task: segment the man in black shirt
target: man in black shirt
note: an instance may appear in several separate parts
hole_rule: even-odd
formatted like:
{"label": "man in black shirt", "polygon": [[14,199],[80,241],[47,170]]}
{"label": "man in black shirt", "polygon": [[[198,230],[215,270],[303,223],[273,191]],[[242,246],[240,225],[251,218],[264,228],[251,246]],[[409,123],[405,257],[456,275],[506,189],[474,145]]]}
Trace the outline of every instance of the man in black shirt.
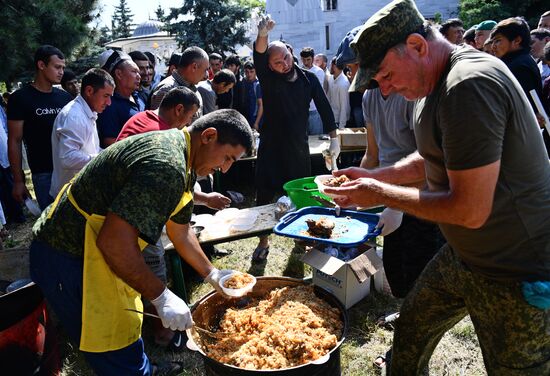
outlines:
{"label": "man in black shirt", "polygon": [[34,81],[13,93],[8,104],[8,148],[9,158],[14,180],[13,191],[13,196],[16,201],[23,202],[30,194],[25,184],[25,177],[22,167],[22,140],[25,143],[29,165],[31,171],[35,194],[39,205],[41,209],[46,208],[53,200],[49,193],[53,168],[52,159],[52,147],[50,142],[53,124],[57,115],[64,106],[72,100],[72,96],[64,90],[52,87],[55,84],[59,84],[63,76],[65,65],[64,55],[58,48],[48,45],[43,45],[36,51],[34,59],[36,71]]}
{"label": "man in black shirt", "polygon": [[[324,133],[330,134],[330,151],[337,159],[340,149],[336,133],[336,127],[333,112],[321,85],[315,74],[300,68],[295,64],[292,55],[283,42],[275,41],[268,44],[268,33],[275,25],[275,21],[265,17],[258,26],[258,34],[254,47],[254,62],[262,90],[264,109],[264,122],[262,126],[256,168],[256,183],[257,193],[256,200],[258,205],[268,204],[282,189],[283,184],[291,180],[305,177],[311,175],[311,165],[307,133],[310,101],[313,100],[322,120]],[[261,238],[260,243],[253,256],[253,260],[262,261],[267,256],[268,238]]]}

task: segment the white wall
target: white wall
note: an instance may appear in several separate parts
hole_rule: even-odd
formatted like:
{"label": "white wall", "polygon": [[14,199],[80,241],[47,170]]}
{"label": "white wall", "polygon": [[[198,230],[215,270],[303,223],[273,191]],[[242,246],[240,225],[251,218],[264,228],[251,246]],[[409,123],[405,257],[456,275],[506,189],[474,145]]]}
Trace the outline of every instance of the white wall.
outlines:
{"label": "white wall", "polygon": [[[266,10],[275,20],[277,24],[270,36],[272,40],[279,40],[281,36],[294,47],[295,55],[299,56],[300,49],[307,46],[314,48],[316,53],[324,53],[330,58],[335,54],[340,42],[349,30],[364,23],[370,16],[389,2],[388,0],[338,0],[338,9],[333,11],[323,11],[321,6],[323,0],[266,0]],[[421,13],[427,18],[431,18],[439,12],[444,20],[451,17],[456,17],[458,6],[458,0],[417,0],[417,5]],[[329,50],[326,49],[326,43],[325,28],[328,24],[329,30]],[[295,6],[290,4],[296,1]]]}

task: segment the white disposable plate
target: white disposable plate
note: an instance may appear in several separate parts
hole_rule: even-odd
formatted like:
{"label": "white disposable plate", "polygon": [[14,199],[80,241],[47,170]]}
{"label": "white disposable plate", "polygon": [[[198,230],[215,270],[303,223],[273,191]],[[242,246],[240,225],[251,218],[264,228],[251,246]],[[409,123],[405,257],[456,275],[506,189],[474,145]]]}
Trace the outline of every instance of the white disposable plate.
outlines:
{"label": "white disposable plate", "polygon": [[220,278],[219,283],[220,286],[223,292],[227,295],[233,297],[241,297],[245,295],[250,291],[251,291],[254,286],[256,283],[256,278],[252,275],[253,280],[251,283],[242,288],[238,289],[232,289],[224,287],[224,283],[235,274],[245,274],[237,271],[235,272],[227,275]]}
{"label": "white disposable plate", "polygon": [[320,192],[330,197],[335,198],[341,197],[343,196],[332,194],[328,194],[330,193],[325,192],[325,188],[328,188],[323,183],[335,177],[332,175],[320,175],[315,177],[314,181],[317,185],[319,192]]}

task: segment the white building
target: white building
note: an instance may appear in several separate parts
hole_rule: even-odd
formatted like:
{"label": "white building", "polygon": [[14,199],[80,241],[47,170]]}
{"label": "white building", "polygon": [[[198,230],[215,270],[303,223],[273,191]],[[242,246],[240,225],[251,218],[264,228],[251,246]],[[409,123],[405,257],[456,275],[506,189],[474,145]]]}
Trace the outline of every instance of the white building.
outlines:
{"label": "white building", "polygon": [[[347,32],[357,26],[361,25],[375,12],[390,2],[389,0],[266,0],[266,11],[276,21],[276,25],[271,34],[271,39],[283,39],[294,47],[295,55],[299,55],[300,50],[304,47],[312,47],[316,53],[324,53],[330,58],[335,54],[339,44]],[[457,16],[458,10],[458,0],[416,0],[416,4],[425,18],[432,19],[439,13],[443,20]]]}
{"label": "white building", "polygon": [[131,37],[117,39],[106,44],[106,48],[119,49],[127,53],[134,51],[151,52],[163,61],[168,61],[173,52],[178,51],[178,46],[175,37],[171,36],[166,31],[161,31],[162,23],[154,20],[149,20],[136,26]]}

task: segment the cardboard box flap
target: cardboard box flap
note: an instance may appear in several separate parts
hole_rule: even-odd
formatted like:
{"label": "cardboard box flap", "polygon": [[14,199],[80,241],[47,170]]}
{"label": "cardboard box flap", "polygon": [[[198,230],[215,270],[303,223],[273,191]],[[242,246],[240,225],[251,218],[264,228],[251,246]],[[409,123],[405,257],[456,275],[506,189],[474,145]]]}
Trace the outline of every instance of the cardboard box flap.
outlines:
{"label": "cardboard box flap", "polygon": [[338,271],[341,267],[345,265],[345,262],[322,252],[315,249],[313,249],[306,253],[305,253],[301,260],[302,261],[328,275],[332,275]]}
{"label": "cardboard box flap", "polygon": [[362,283],[368,278],[372,276],[381,268],[383,264],[382,260],[378,257],[374,248],[369,249],[369,250],[358,256],[352,260],[348,261],[348,264],[352,270],[359,282]]}

